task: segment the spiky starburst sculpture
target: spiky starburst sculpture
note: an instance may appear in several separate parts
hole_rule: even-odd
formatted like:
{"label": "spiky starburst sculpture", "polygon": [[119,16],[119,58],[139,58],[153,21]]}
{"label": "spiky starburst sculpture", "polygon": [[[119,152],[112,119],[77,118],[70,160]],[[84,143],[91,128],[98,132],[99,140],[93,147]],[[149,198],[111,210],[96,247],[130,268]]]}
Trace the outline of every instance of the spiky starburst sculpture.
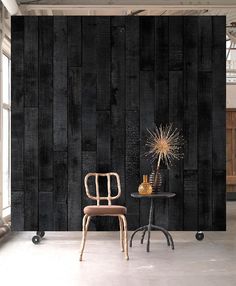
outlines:
{"label": "spiky starburst sculpture", "polygon": [[180,160],[179,159],[183,158],[183,154],[182,149],[184,141],[182,136],[178,130],[178,129],[173,127],[173,124],[168,124],[170,125],[156,127],[152,130],[147,129],[150,135],[148,139],[146,144],[149,150],[146,155],[151,157],[151,163],[157,162],[157,169],[159,169],[161,161],[166,165],[168,169],[172,166],[174,159]]}

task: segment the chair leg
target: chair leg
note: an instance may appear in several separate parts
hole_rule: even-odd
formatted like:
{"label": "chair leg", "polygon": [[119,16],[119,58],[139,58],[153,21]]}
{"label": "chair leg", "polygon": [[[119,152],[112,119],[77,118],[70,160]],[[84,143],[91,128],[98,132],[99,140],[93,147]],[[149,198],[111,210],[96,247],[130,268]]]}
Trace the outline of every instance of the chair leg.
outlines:
{"label": "chair leg", "polygon": [[88,216],[86,224],[86,228],[85,239],[86,239],[88,229],[91,218],[91,216]]}
{"label": "chair leg", "polygon": [[80,252],[80,261],[82,261],[82,258],[85,245],[86,237],[88,226],[90,219],[90,218],[87,214],[85,215],[84,215],[83,219],[83,223],[81,224],[83,224],[82,228],[83,226],[82,233],[82,238]]}
{"label": "chair leg", "polygon": [[128,251],[128,238],[127,223],[126,218],[123,214],[121,217],[123,222],[124,228],[124,244],[125,256],[126,260],[129,260]]}
{"label": "chair leg", "polygon": [[124,232],[123,221],[121,217],[119,215],[118,217],[119,221],[120,233],[120,243],[121,251],[124,252]]}

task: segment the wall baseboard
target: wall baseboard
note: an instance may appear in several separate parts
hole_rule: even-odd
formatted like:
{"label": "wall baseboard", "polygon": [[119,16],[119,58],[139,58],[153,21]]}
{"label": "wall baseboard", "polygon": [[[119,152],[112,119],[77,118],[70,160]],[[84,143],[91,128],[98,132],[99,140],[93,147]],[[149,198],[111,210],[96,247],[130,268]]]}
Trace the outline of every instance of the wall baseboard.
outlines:
{"label": "wall baseboard", "polygon": [[227,201],[236,201],[236,192],[227,192],[226,195]]}

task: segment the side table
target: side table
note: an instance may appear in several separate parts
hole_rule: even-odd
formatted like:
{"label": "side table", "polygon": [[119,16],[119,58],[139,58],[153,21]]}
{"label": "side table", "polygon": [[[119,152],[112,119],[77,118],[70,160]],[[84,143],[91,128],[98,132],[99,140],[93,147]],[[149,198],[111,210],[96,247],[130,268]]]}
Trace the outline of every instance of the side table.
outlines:
{"label": "side table", "polygon": [[150,203],[149,218],[148,224],[140,227],[134,231],[131,237],[130,242],[130,247],[132,247],[132,241],[135,234],[139,231],[143,231],[141,239],[141,244],[143,244],[144,236],[145,238],[145,233],[148,232],[147,245],[147,252],[151,251],[150,250],[150,234],[152,229],[156,229],[162,231],[165,236],[167,241],[168,246],[172,245],[171,246],[174,251],[174,244],[173,239],[170,233],[164,228],[163,227],[152,224],[153,218],[153,216],[154,200],[159,199],[163,199],[163,198],[167,199],[172,198],[176,195],[175,193],[165,192],[161,192],[153,194],[146,195],[142,195],[137,192],[133,193],[131,193],[132,198],[143,199],[150,199]]}

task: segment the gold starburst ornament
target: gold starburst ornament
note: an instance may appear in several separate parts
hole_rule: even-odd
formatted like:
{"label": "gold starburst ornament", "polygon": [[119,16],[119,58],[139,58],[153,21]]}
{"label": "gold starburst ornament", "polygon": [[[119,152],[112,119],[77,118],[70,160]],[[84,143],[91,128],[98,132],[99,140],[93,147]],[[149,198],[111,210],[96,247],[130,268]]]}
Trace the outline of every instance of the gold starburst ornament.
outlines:
{"label": "gold starburst ornament", "polygon": [[152,130],[147,129],[149,136],[146,144],[149,150],[146,155],[151,158],[151,163],[157,162],[157,169],[159,169],[161,161],[166,165],[169,170],[172,165],[174,160],[179,160],[183,158],[183,148],[184,142],[183,137],[178,130],[178,129],[173,127],[173,124],[168,124],[170,125],[156,127]]}

